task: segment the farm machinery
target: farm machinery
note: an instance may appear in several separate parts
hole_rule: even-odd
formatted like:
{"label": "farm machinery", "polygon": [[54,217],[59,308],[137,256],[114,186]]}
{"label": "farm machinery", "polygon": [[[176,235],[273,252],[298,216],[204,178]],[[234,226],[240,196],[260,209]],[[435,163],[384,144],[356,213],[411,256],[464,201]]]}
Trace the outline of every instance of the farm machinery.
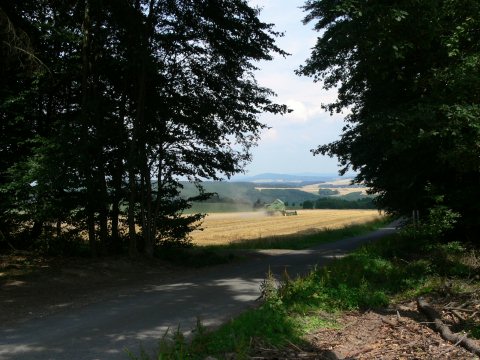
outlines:
{"label": "farm machinery", "polygon": [[284,216],[288,216],[297,215],[297,211],[290,211],[286,210],[286,207],[284,202],[279,199],[277,199],[273,202],[265,205],[265,209],[267,214],[272,216],[278,214],[280,214]]}

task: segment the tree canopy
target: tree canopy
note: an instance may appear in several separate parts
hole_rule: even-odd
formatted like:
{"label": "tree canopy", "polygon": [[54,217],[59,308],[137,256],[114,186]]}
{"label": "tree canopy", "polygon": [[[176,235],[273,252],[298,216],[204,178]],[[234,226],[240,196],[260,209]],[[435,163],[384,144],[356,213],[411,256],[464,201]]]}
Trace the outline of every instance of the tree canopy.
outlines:
{"label": "tree canopy", "polygon": [[338,100],[324,107],[332,112],[347,111],[346,123],[340,140],[320,146],[313,153],[338,157],[344,173],[350,169],[357,171],[356,182],[362,182],[378,195],[378,205],[393,213],[411,214],[413,209],[425,214],[439,206],[452,210],[460,215],[460,224],[471,233],[480,225],[480,186],[480,2],[472,0],[417,0],[378,2],[351,0],[308,0],[303,8],[307,13],[304,22],[315,22],[315,28],[320,34],[309,58],[297,72],[323,82],[326,89],[338,87]]}
{"label": "tree canopy", "polygon": [[121,235],[128,227],[129,251],[132,256],[139,250],[152,257],[155,245],[166,242],[184,242],[201,215],[182,216],[182,211],[189,206],[189,201],[180,197],[180,180],[186,178],[198,184],[204,179],[216,179],[240,172],[250,159],[250,148],[254,146],[264,125],[257,120],[260,112],[284,113],[287,107],[272,102],[273,91],[257,84],[254,74],[256,60],[271,60],[274,53],[286,55],[275,43],[275,38],[282,35],[258,18],[259,10],[249,6],[246,0],[120,0],[59,2],[48,0],[1,3],[2,45],[0,103],[0,130],[2,134],[0,153],[0,232],[5,239],[24,237],[29,245],[41,236],[60,239],[67,233],[88,233],[91,253],[105,253],[122,247]]}

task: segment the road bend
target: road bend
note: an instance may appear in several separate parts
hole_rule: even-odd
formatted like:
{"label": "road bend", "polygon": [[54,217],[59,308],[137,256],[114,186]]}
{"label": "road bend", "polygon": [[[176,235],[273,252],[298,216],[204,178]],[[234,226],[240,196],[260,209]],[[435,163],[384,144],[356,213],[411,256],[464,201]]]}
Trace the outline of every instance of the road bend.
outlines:
{"label": "road bend", "polygon": [[20,359],[25,360],[44,359],[92,360],[129,359],[124,349],[128,349],[138,355],[141,348],[152,354],[160,339],[168,329],[173,330],[179,329],[186,334],[194,328],[199,319],[205,326],[217,326],[250,307],[255,306],[260,295],[260,285],[269,269],[278,277],[286,270],[291,277],[307,273],[315,266],[321,266],[335,258],[341,257],[361,245],[391,234],[396,231],[396,223],[366,235],[349,238],[333,243],[325,244],[306,250],[260,251],[263,255],[242,263],[225,266],[213,267],[200,274],[173,279],[168,283],[148,285],[138,291],[122,294],[101,302],[95,303],[76,309],[72,309],[42,318],[35,319],[9,327],[0,326],[0,360]]}

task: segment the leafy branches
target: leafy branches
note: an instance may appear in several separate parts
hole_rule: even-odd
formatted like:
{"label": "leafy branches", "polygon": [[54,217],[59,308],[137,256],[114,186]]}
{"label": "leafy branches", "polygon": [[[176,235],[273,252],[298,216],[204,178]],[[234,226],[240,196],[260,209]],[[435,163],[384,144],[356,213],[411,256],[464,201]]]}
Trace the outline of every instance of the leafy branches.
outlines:
{"label": "leafy branches", "polygon": [[[21,22],[28,31],[36,54],[53,71],[48,76],[40,72],[28,73],[20,68],[11,67],[0,94],[0,114],[5,137],[0,158],[0,190],[6,201],[1,203],[0,229],[7,237],[12,233],[5,224],[17,214],[23,214],[20,223],[41,229],[48,221],[73,226],[87,232],[92,253],[106,253],[124,246],[119,238],[121,221],[128,223],[128,248],[133,257],[139,250],[152,257],[155,245],[170,242],[183,243],[202,216],[182,216],[190,202],[180,199],[180,179],[188,178],[200,185],[202,178],[216,179],[242,171],[264,125],[257,120],[260,112],[285,113],[287,107],[271,102],[272,91],[258,85],[253,75],[255,61],[272,59],[272,53],[287,54],[275,45],[275,37],[282,35],[273,30],[273,25],[260,22],[257,11],[243,1],[204,0],[195,2],[187,0],[92,1],[88,0],[72,3],[60,3],[44,0],[38,2],[29,1],[8,5],[8,16]],[[38,209],[50,209],[45,215]]]}
{"label": "leafy branches", "polygon": [[321,33],[309,59],[297,72],[302,75],[311,76],[317,81],[323,80],[325,88],[338,87],[338,101],[324,106],[331,111],[350,110],[341,140],[319,146],[313,153],[338,157],[344,174],[350,168],[358,172],[356,182],[364,182],[378,195],[378,203],[391,212],[406,214],[417,208],[425,216],[430,208],[438,205],[436,200],[440,195],[444,205],[461,214],[463,228],[471,232],[478,222],[480,207],[465,198],[479,193],[478,187],[471,184],[480,182],[478,95],[479,68],[478,21],[480,8],[477,2],[467,0],[460,3],[446,0],[412,1],[394,1],[387,4],[345,0],[339,2],[310,0],[303,8],[308,12],[304,22],[316,21],[315,29]]}

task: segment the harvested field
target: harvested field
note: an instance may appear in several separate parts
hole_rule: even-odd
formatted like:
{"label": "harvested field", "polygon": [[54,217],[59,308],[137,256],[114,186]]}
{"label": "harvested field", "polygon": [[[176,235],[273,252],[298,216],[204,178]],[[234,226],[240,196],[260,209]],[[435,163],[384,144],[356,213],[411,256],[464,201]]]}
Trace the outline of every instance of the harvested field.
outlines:
{"label": "harvested field", "polygon": [[326,228],[331,229],[339,228],[346,225],[363,223],[377,219],[381,216],[376,210],[298,210],[298,216],[280,216],[282,215],[269,216],[262,212],[218,213],[208,215],[205,219],[203,225],[204,231],[197,230],[192,233],[194,243],[198,245],[218,245],[243,240],[264,238],[274,236],[315,232]]}

